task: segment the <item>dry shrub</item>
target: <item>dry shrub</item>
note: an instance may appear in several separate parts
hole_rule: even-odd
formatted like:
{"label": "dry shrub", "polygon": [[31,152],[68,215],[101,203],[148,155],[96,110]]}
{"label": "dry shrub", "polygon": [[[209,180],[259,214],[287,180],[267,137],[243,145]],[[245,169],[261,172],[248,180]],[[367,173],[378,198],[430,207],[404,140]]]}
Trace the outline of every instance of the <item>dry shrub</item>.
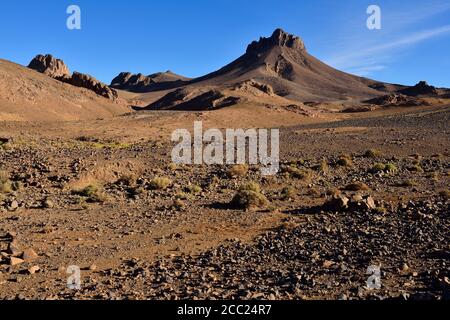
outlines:
{"label": "dry shrub", "polygon": [[249,170],[249,166],[246,164],[238,164],[233,166],[229,169],[228,174],[233,178],[238,177],[242,177],[246,176]]}
{"label": "dry shrub", "polygon": [[337,162],[337,165],[345,167],[353,167],[353,159],[350,155],[346,154],[340,156]]}
{"label": "dry shrub", "polygon": [[353,182],[344,187],[343,190],[350,191],[366,191],[370,190],[369,186],[366,184],[362,182]]}
{"label": "dry shrub", "polygon": [[4,194],[10,193],[14,190],[13,189],[11,181],[9,180],[9,176],[7,172],[5,171],[0,171],[0,193],[6,193]]}
{"label": "dry shrub", "polygon": [[265,196],[261,192],[260,186],[255,182],[250,182],[240,187],[238,191],[230,203],[234,206],[241,209],[251,209],[262,208],[268,206],[269,202]]}
{"label": "dry shrub", "polygon": [[172,186],[172,182],[169,178],[163,177],[156,177],[149,182],[149,188],[153,190],[163,190],[167,189],[171,184]]}
{"label": "dry shrub", "polygon": [[366,151],[365,150],[364,156],[368,158],[380,158],[384,155],[383,154],[380,150],[376,149],[370,149]]}

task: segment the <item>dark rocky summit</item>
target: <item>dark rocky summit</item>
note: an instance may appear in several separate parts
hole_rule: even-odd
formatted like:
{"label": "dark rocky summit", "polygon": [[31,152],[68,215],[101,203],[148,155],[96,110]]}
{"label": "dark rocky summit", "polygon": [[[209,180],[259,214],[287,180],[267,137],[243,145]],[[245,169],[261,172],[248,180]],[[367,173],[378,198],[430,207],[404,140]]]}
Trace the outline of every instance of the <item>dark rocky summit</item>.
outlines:
{"label": "dark rocky summit", "polygon": [[276,29],[273,33],[271,37],[267,38],[261,37],[258,41],[254,41],[248,46],[247,50],[247,54],[258,54],[265,51],[277,46],[290,48],[295,50],[306,51],[305,43],[298,37],[285,32],[281,29]]}

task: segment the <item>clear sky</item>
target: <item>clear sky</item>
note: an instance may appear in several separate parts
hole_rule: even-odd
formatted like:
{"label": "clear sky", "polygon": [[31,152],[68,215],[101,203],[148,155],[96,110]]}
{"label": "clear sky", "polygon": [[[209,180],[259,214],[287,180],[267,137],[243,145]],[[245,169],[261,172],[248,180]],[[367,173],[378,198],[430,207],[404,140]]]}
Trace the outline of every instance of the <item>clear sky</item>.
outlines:
{"label": "clear sky", "polygon": [[[107,83],[121,71],[140,72],[146,74],[169,70],[190,77],[196,77],[218,69],[243,54],[248,43],[262,36],[269,36],[275,28],[280,27],[303,38],[311,54],[339,69],[380,80],[411,85],[425,79],[433,85],[450,87],[450,0],[411,0],[407,1],[389,0],[317,0],[313,1],[297,0],[160,0],[24,0],[10,1],[2,0],[0,4],[0,58],[26,65],[37,53],[50,53],[64,60],[71,70],[88,73]],[[367,7],[373,3],[381,7],[382,30],[370,30],[366,27]],[[81,7],[81,30],[68,30],[66,26],[67,17],[66,10],[72,3]]]}

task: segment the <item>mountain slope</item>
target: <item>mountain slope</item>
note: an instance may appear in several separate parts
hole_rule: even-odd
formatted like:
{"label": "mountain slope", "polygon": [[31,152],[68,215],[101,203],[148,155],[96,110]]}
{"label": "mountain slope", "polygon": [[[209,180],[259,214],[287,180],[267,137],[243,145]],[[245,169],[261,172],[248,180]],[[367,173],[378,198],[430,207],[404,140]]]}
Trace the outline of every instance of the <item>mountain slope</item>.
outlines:
{"label": "mountain slope", "polygon": [[6,120],[19,121],[40,121],[92,119],[108,117],[125,113],[129,111],[128,107],[118,101],[114,102],[99,96],[89,90],[72,86],[61,82],[41,73],[5,60],[0,60],[0,121]]}
{"label": "mountain slope", "polygon": [[[247,49],[245,54],[228,65],[217,71],[189,82],[183,89],[187,91],[195,91],[202,87],[221,91],[230,89],[248,80],[272,87],[275,94],[295,102],[321,102],[371,98],[386,94],[404,88],[400,86],[387,84],[345,73],[335,69],[320,61],[308,53],[302,40],[277,28],[270,38],[263,38],[250,44]],[[158,107],[161,108],[161,103],[157,103]]]}

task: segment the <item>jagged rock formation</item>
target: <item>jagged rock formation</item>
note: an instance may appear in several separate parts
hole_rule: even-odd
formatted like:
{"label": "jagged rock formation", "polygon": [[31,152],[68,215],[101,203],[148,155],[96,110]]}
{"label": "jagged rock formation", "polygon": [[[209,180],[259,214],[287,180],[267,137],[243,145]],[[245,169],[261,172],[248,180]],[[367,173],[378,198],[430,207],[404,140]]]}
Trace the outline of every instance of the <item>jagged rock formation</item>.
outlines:
{"label": "jagged rock formation", "polygon": [[392,95],[387,95],[379,97],[365,101],[365,103],[367,103],[385,107],[398,106],[410,106],[427,105],[427,102],[422,100],[423,99],[412,98],[408,96],[401,94],[390,94]]}
{"label": "jagged rock formation", "polygon": [[76,72],[74,72],[71,78],[66,81],[66,82],[78,87],[82,87],[93,91],[97,94],[106,98],[111,99],[118,99],[118,94],[116,90],[110,88],[105,84],[99,81],[93,77],[89,75]]}
{"label": "jagged rock formation", "polygon": [[53,78],[61,78],[70,77],[70,73],[69,69],[63,61],[55,58],[52,55],[49,54],[45,55],[38,55],[29,63],[28,67],[39,72],[47,75]]}
{"label": "jagged rock formation", "polygon": [[48,55],[38,55],[32,60],[28,66],[28,68],[32,69],[58,80],[75,86],[85,88],[93,91],[97,94],[108,99],[117,99],[118,95],[117,91],[108,87],[108,86],[89,75],[75,72],[71,75],[69,70],[65,63],[62,60],[55,58],[51,55],[47,54]]}
{"label": "jagged rock formation", "polygon": [[273,88],[269,85],[258,82],[253,79],[252,79],[241,82],[234,88],[234,90],[239,91],[246,93],[250,93],[257,96],[262,96],[260,95],[266,94],[272,96],[275,94]]}
{"label": "jagged rock formation", "polygon": [[134,74],[127,72],[123,72],[113,79],[110,86],[113,88],[118,89],[125,90],[138,93],[155,91],[171,89],[179,87],[187,83],[190,79],[176,74],[169,71],[165,71],[167,72],[162,72],[153,74],[146,76],[140,73],[138,74]]}

